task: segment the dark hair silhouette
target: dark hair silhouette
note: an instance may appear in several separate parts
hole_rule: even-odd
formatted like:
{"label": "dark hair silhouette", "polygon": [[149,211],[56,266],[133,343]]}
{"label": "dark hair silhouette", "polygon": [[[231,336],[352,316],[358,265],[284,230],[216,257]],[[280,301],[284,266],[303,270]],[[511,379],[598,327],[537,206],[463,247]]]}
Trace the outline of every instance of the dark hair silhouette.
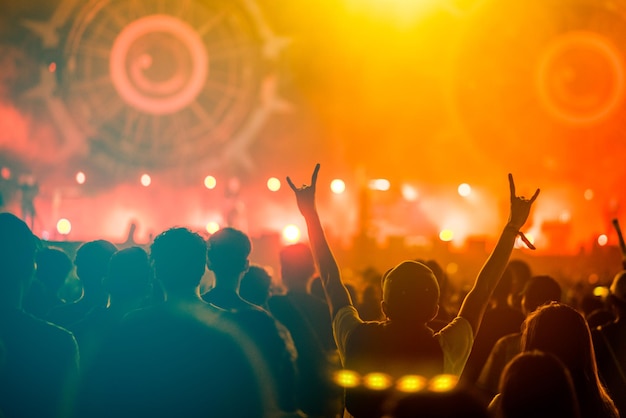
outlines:
{"label": "dark hair silhouette", "polygon": [[198,287],[206,268],[206,242],[200,235],[186,228],[176,227],[164,231],[155,238],[150,248],[150,258],[153,265],[155,276],[162,284],[166,293],[178,290],[185,290]]}
{"label": "dark hair silhouette", "polygon": [[243,272],[248,266],[248,258],[251,252],[252,248],[251,242],[248,236],[240,230],[231,227],[227,227],[219,230],[209,237],[207,255],[209,268],[217,274],[215,275],[231,276],[233,272]]}
{"label": "dark hair silhouette", "polygon": [[257,265],[251,265],[241,279],[239,293],[242,298],[258,306],[266,308],[268,300],[270,296],[270,290],[272,279],[267,270],[261,266]]}

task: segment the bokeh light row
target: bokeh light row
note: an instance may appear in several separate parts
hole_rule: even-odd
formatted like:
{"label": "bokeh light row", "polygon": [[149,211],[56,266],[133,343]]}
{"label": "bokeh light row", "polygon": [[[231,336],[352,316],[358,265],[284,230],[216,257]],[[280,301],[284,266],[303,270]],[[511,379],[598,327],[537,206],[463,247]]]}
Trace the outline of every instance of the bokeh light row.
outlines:
{"label": "bokeh light row", "polygon": [[364,387],[371,390],[386,390],[392,388],[400,392],[411,393],[427,390],[433,392],[446,392],[454,389],[458,382],[458,377],[453,375],[445,374],[437,375],[430,379],[419,375],[405,375],[395,380],[389,375],[384,373],[374,372],[363,375],[351,370],[338,370],[334,375],[334,381],[339,387],[348,388]]}

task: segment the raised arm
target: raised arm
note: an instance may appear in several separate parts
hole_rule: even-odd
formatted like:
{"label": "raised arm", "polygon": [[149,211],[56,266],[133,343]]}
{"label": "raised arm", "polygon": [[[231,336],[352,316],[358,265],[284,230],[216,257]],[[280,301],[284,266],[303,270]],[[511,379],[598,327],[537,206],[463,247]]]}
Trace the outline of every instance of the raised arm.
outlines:
{"label": "raised arm", "polygon": [[505,269],[512,251],[517,235],[521,234],[520,230],[525,223],[529,215],[531,207],[540,192],[539,188],[530,199],[516,196],[515,186],[513,178],[509,173],[510,199],[510,213],[508,221],[502,232],[496,245],[480,272],[472,288],[465,298],[459,311],[459,315],[469,321],[476,336],[484,313],[492,293]]}
{"label": "raised arm", "polygon": [[306,222],[310,243],[315,260],[319,270],[321,280],[332,317],[343,307],[352,304],[349,293],[342,281],[338,265],[329,246],[317,211],[315,199],[316,185],[320,164],[317,164],[313,172],[310,185],[303,185],[297,188],[288,176],[287,181],[296,196],[297,205]]}

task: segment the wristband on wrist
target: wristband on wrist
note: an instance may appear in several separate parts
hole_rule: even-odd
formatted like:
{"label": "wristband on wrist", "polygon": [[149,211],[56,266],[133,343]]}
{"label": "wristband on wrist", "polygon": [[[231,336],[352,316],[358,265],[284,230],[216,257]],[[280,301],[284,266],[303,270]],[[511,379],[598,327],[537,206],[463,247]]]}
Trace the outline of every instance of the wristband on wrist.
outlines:
{"label": "wristband on wrist", "polygon": [[536,248],[528,239],[524,234],[523,232],[519,231],[520,230],[512,225],[508,224],[505,226],[505,230],[511,230],[515,232],[521,239],[522,241],[527,247],[528,248],[532,250],[536,250]]}

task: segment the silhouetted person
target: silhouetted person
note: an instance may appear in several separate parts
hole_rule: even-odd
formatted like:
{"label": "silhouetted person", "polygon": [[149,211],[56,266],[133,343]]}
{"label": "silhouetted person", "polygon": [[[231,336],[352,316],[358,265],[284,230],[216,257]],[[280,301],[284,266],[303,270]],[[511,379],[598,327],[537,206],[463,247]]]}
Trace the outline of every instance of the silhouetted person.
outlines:
{"label": "silhouetted person", "polygon": [[491,297],[490,306],[485,313],[473,346],[472,351],[463,372],[462,379],[465,384],[471,385],[475,384],[496,342],[501,338],[509,334],[519,332],[525,317],[521,311],[510,306],[508,301],[512,288],[513,275],[510,269],[506,268],[502,276]]}
{"label": "silhouetted person", "polygon": [[507,365],[503,373],[499,387],[500,394],[494,400],[490,406],[495,418],[582,418],[575,389],[570,373],[560,360],[553,355],[539,351],[531,351],[519,354]]}
{"label": "silhouetted person", "polygon": [[[488,396],[493,396],[497,393],[501,375],[508,362],[521,352],[521,340],[522,332],[520,328],[519,332],[510,334],[499,339],[494,346],[485,364],[481,373],[477,384],[479,388],[487,392]],[[522,294],[521,302],[524,315],[527,316],[539,307],[550,302],[560,302],[561,298],[562,290],[560,286],[552,277],[545,275],[534,276],[527,282]]]}
{"label": "silhouetted person", "polygon": [[0,213],[0,337],[5,349],[5,360],[0,371],[0,410],[8,417],[31,417],[35,418],[65,416],[68,404],[67,396],[71,394],[78,370],[79,361],[77,344],[71,333],[64,329],[22,311],[22,298],[34,273],[37,240],[24,221],[9,213]]}
{"label": "silhouetted person", "polygon": [[300,243],[282,247],[279,255],[281,276],[283,284],[287,290],[286,294],[272,296],[268,302],[272,315],[288,328],[298,352],[297,364],[298,372],[298,406],[307,414],[313,416],[336,416],[342,409],[341,393],[332,380],[332,372],[339,367],[336,347],[333,337],[328,306],[318,298],[310,294],[308,290],[316,270],[312,254],[308,245]]}
{"label": "silhouetted person", "polygon": [[521,293],[527,282],[532,276],[532,270],[529,264],[525,261],[521,259],[511,259],[507,266],[507,270],[511,272],[512,276],[511,290],[509,300],[509,305],[515,309],[521,310]]}
{"label": "silhouetted person", "polygon": [[249,258],[252,249],[252,245],[249,237],[240,230],[231,227],[227,227],[219,230],[209,237],[207,245],[207,266],[215,274],[215,287],[203,295],[203,300],[213,305],[230,312],[241,327],[255,343],[263,355],[263,360],[272,374],[275,385],[279,390],[279,403],[282,410],[286,412],[293,412],[297,410],[295,385],[297,373],[295,363],[297,353],[290,332],[265,310],[241,298],[239,294],[240,281],[250,265]]}
{"label": "silhouetted person", "polygon": [[491,418],[484,403],[480,397],[466,389],[459,388],[455,388],[451,390],[438,392],[424,390],[404,396],[391,404],[390,411],[385,417],[396,418]]}
{"label": "silhouetted person", "polygon": [[73,332],[79,344],[81,355],[81,362],[84,367],[89,367],[89,363],[105,339],[118,327],[125,315],[144,306],[151,290],[152,276],[152,271],[147,252],[139,247],[135,246],[120,250],[113,254],[110,260],[107,274],[104,279],[104,288],[109,294],[109,306],[93,310],[73,326]]}
{"label": "silhouetted person", "polygon": [[540,307],[528,316],[522,336],[522,351],[528,351],[537,350],[552,354],[558,358],[565,366],[571,375],[581,411],[582,418],[617,418],[619,414],[611,398],[601,382],[597,372],[596,359],[589,328],[583,316],[571,307],[558,303],[552,303]]}
{"label": "silhouetted person", "polygon": [[599,374],[621,415],[626,417],[626,271],[621,271],[614,278],[610,287],[609,301],[616,319],[609,323],[592,330],[592,334]]}
{"label": "silhouetted person", "polygon": [[202,301],[199,292],[199,286],[206,267],[206,244],[201,236],[185,228],[172,228],[157,236],[151,246],[150,256],[156,277],[162,284],[167,299],[164,303],[131,312],[123,320],[118,331],[108,339],[92,368],[86,371],[78,405],[78,415],[86,417],[206,417],[211,416],[238,417],[263,416],[275,412],[271,382],[264,373],[263,364],[258,362],[259,355],[253,343],[242,333],[227,313]]}
{"label": "silhouetted person", "polygon": [[266,269],[258,265],[250,265],[248,269],[241,279],[239,293],[242,298],[248,302],[267,310],[269,309],[267,303],[270,297],[271,290],[272,278]]}
{"label": "silhouetted person", "polygon": [[35,278],[25,296],[23,303],[24,310],[40,318],[46,318],[49,312],[54,308],[63,304],[63,300],[59,298],[58,294],[66,279],[73,267],[72,261],[65,251],[58,248],[50,248],[41,248],[36,255],[36,266]]}
{"label": "silhouetted person", "polygon": [[[296,188],[290,178],[286,178],[295,195],[298,207],[305,219],[311,244],[331,313],[335,339],[345,367],[364,375],[370,372],[383,372],[395,378],[408,374],[416,374],[429,377],[442,373],[460,375],[470,352],[474,335],[477,331],[490,296],[505,268],[520,229],[527,220],[531,206],[538,194],[539,190],[529,199],[516,196],[512,176],[509,174],[510,198],[510,216],[492,253],[479,274],[473,287],[464,300],[458,316],[447,326],[436,334],[425,325],[437,314],[439,299],[439,287],[433,272],[424,264],[414,261],[404,261],[388,271],[383,278],[383,293],[382,308],[388,320],[382,322],[363,322],[359,317],[341,277],[339,268],[327,242],[316,207],[315,196],[317,176],[319,168],[319,163],[312,174],[311,185]],[[352,389],[346,392],[346,408],[352,415],[360,417],[380,417],[383,412],[383,404],[391,394],[389,390]]]}
{"label": "silhouetted person", "polygon": [[18,187],[21,192],[21,210],[22,218],[29,226],[31,230],[34,228],[34,224],[36,217],[36,211],[34,202],[39,192],[39,185],[33,175],[26,175],[21,178],[18,184]]}
{"label": "silhouetted person", "polygon": [[103,279],[108,270],[108,264],[111,257],[117,250],[116,246],[110,242],[105,240],[96,240],[82,244],[78,249],[75,258],[74,263],[76,267],[76,274],[82,284],[83,290],[82,297],[77,301],[59,306],[50,311],[47,319],[52,322],[65,327],[71,330],[73,325],[80,321],[91,311],[95,309],[104,309],[108,303],[108,294],[103,287]]}

